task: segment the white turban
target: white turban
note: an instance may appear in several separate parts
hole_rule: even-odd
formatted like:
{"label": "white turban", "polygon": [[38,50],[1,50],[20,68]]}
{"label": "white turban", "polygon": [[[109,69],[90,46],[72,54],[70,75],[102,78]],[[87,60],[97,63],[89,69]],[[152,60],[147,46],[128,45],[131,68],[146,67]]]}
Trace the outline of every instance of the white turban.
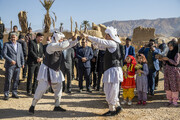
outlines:
{"label": "white turban", "polygon": [[111,26],[110,28],[109,25],[105,31],[105,33],[110,35],[113,40],[120,44],[121,42],[117,34],[117,29],[115,29],[115,28]]}
{"label": "white turban", "polygon": [[65,37],[65,35],[63,33],[55,31],[52,36],[52,42],[55,43],[59,41],[61,39]]}

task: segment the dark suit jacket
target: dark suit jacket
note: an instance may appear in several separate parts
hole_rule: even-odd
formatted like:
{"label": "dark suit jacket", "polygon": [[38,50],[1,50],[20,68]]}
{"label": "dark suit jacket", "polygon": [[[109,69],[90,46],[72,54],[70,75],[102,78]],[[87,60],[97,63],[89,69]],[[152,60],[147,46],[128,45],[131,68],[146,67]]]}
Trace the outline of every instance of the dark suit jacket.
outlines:
{"label": "dark suit jacket", "polygon": [[8,68],[12,66],[11,63],[13,59],[16,63],[17,67],[22,67],[20,66],[24,65],[24,57],[21,44],[17,42],[17,53],[15,50],[12,42],[10,41],[11,42],[7,42],[4,44],[3,51],[3,56],[6,61],[5,62],[5,68]]}
{"label": "dark suit jacket", "polygon": [[[133,46],[129,46],[129,50],[128,55],[133,55],[131,56],[135,57],[135,48]],[[125,52],[126,55],[126,45],[124,46]]]}
{"label": "dark suit jacket", "polygon": [[37,44],[36,39],[34,40],[30,40],[29,43],[28,55],[27,64],[29,65],[38,64],[37,60],[38,58],[42,58],[43,56],[43,44],[41,43],[39,43],[39,50],[38,52],[38,48]]}
{"label": "dark suit jacket", "polygon": [[[92,57],[91,62],[91,71],[96,71],[97,67],[98,55],[99,50],[98,49],[94,49],[93,51],[93,58]],[[92,59],[95,58],[95,62],[92,61]]]}
{"label": "dark suit jacket", "polygon": [[[91,66],[91,60],[93,57],[93,51],[91,47],[87,46],[83,49],[83,47],[79,47],[77,50],[77,55],[76,53],[78,60],[78,66],[81,67],[90,68]],[[82,62],[82,58],[85,57],[87,58],[87,61],[86,62]]]}
{"label": "dark suit jacket", "polygon": [[72,69],[72,61],[74,58],[75,57],[74,50],[73,48],[70,48],[66,50],[66,58],[64,57],[64,53],[63,55],[64,59],[63,57],[63,62],[64,64],[67,69]]}
{"label": "dark suit jacket", "polygon": [[25,41],[20,39],[16,41],[19,42],[22,46],[24,57],[25,59],[27,56],[27,45]]}

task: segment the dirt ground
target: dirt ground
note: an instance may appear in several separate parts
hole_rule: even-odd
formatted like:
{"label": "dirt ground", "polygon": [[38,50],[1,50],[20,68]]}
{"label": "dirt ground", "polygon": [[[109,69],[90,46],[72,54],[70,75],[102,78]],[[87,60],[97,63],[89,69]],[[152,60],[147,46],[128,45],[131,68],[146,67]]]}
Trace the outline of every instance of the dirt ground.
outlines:
{"label": "dirt ground", "polygon": [[[164,105],[167,101],[163,88],[163,82],[164,82],[162,73],[160,73],[160,80],[158,88],[155,93],[155,96],[148,96],[147,106],[141,106],[136,105],[137,101],[137,94],[133,100],[133,105],[131,106],[123,105],[123,111],[119,114],[113,117],[107,117],[99,116],[108,110],[108,106],[105,99],[105,96],[102,90],[100,92],[94,91],[92,93],[88,93],[84,90],[82,93],[78,93],[78,81],[74,80],[72,82],[72,94],[63,93],[61,104],[63,108],[67,109],[67,112],[53,112],[54,104],[53,94],[49,93],[45,94],[41,100],[38,103],[35,109],[35,114],[30,116],[27,112],[30,106],[32,101],[32,97],[26,96],[26,81],[20,83],[19,90],[18,90],[20,98],[18,99],[11,98],[11,94],[8,101],[3,101],[4,76],[5,72],[4,65],[4,61],[0,61],[0,119],[7,120],[11,119],[12,120],[37,120],[50,119],[55,120],[53,119],[76,120],[106,120],[110,119],[117,120],[180,120],[180,107],[175,108],[173,107],[167,107]],[[120,99],[122,101],[122,95]]]}

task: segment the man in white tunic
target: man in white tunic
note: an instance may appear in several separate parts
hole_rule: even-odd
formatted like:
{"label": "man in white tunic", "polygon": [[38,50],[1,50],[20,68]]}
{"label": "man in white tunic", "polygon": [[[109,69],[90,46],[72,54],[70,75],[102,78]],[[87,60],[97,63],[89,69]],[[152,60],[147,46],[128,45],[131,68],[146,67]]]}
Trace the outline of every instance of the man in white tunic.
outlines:
{"label": "man in white tunic", "polygon": [[48,44],[48,45],[46,49],[45,57],[43,61],[43,64],[41,64],[38,75],[37,79],[39,82],[38,81],[38,86],[35,93],[32,103],[31,107],[29,109],[29,113],[34,114],[34,110],[36,103],[37,105],[38,100],[40,100],[43,95],[50,86],[51,85],[54,92],[55,104],[54,111],[67,111],[60,106],[59,107],[62,94],[62,83],[65,79],[61,70],[60,69],[62,61],[62,51],[66,49],[70,48],[74,46],[78,43],[78,40],[73,37],[75,39],[65,40],[63,42],[63,38],[65,37],[63,33],[58,32],[54,32],[52,38],[52,43]]}
{"label": "man in white tunic", "polygon": [[104,57],[104,71],[105,71],[103,76],[104,90],[106,96],[106,100],[108,103],[109,107],[109,111],[103,114],[103,116],[113,116],[119,113],[122,109],[120,105],[118,96],[119,90],[119,85],[123,80],[123,74],[122,69],[120,66],[120,62],[121,56],[120,49],[119,45],[121,42],[117,34],[117,30],[112,27],[107,27],[107,29],[105,31],[106,34],[105,39],[101,39],[96,37],[89,36],[85,34],[82,34],[82,37],[84,37],[90,41],[93,43],[91,44],[97,45],[97,48],[106,51]]}

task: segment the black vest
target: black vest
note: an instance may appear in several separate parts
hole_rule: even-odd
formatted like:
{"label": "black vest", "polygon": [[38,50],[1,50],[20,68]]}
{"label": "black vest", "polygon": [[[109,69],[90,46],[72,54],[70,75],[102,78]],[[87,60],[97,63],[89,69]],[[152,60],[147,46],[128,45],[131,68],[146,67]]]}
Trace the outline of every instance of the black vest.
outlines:
{"label": "black vest", "polygon": [[61,51],[57,51],[52,54],[48,54],[46,51],[45,56],[45,57],[43,61],[44,64],[50,68],[56,71],[59,71],[61,67],[62,56],[63,56],[62,52]]}
{"label": "black vest", "polygon": [[120,61],[121,57],[120,52],[119,44],[117,44],[117,48],[115,52],[111,53],[108,51],[108,50],[107,48],[104,56],[104,71],[105,71],[110,68],[113,67],[120,67],[121,65]]}

